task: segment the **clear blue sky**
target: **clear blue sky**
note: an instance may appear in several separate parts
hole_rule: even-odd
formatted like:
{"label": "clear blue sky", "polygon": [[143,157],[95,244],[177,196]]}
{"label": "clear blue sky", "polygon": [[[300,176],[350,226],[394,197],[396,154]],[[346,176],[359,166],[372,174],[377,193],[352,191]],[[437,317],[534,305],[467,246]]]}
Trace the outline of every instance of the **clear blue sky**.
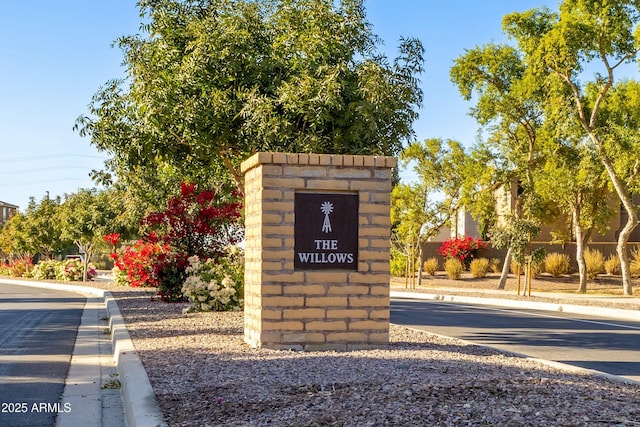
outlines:
{"label": "clear blue sky", "polygon": [[[94,186],[88,175],[91,169],[100,169],[105,156],[90,145],[88,139],[79,137],[72,129],[77,117],[86,112],[91,97],[104,82],[123,75],[121,50],[110,45],[119,37],[139,32],[139,13],[134,0],[36,0],[28,2],[17,0],[4,0],[0,17],[0,200],[25,208],[31,195],[40,201],[47,191],[52,197]],[[425,96],[424,107],[415,128],[419,140],[435,137],[453,138],[469,146],[475,142],[476,124],[467,115],[470,105],[462,100],[449,78],[449,69],[453,61],[467,49],[485,43],[506,41],[501,29],[501,17],[508,13],[545,5],[555,9],[557,0],[461,0],[454,2],[430,0],[366,0],[369,21],[373,24],[374,30],[385,42],[384,51],[393,57],[400,36],[421,38],[426,50],[426,71],[421,80]]]}

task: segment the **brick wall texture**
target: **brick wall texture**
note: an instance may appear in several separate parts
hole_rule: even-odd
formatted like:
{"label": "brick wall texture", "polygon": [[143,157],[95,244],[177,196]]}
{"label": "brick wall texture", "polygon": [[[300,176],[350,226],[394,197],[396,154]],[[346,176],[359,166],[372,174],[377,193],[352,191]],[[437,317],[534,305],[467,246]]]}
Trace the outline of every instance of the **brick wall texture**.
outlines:
{"label": "brick wall texture", "polygon": [[[245,264],[245,324],[244,339],[251,346],[277,349],[316,350],[347,350],[387,346],[389,338],[389,299],[390,199],[392,168],[396,166],[396,158],[382,156],[335,155],[272,153],[257,153],[242,163],[242,170],[245,175],[245,215],[246,237]],[[327,192],[345,192],[359,195],[358,270],[294,270],[294,199],[296,191]]]}

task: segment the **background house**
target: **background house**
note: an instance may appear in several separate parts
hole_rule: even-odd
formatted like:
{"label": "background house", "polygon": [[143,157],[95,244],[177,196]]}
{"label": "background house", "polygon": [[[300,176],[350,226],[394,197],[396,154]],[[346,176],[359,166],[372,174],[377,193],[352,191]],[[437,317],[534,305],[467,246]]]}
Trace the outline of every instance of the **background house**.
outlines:
{"label": "background house", "polygon": [[1,226],[11,218],[12,216],[16,214],[18,210],[18,206],[14,205],[1,201],[0,202],[0,226]]}
{"label": "background house", "polygon": [[[575,255],[576,249],[573,227],[570,216],[562,215],[551,223],[545,224],[541,227],[541,231],[532,243],[534,248],[544,248],[547,253],[555,252],[567,254],[576,269]],[[606,257],[616,253],[617,239],[627,220],[627,214],[615,194],[611,192],[608,202],[609,208],[613,213],[608,226],[605,230],[593,232],[587,246],[592,249],[597,249]],[[451,227],[443,227],[438,236],[425,243],[423,249],[426,259],[431,257],[442,258],[437,252],[443,241],[457,237],[469,236],[479,238],[481,234],[478,229],[478,223],[472,219],[468,212],[461,210],[451,221]],[[516,209],[516,201],[519,195],[520,187],[515,180],[510,186],[504,186],[495,190],[494,194],[496,214],[498,223]],[[506,250],[495,250],[490,247],[479,255],[482,257],[504,259]],[[637,227],[631,236],[628,247],[630,251],[640,247],[640,227]],[[635,204],[640,207],[640,195],[634,195],[633,199]],[[563,242],[558,242],[558,236],[563,236]]]}

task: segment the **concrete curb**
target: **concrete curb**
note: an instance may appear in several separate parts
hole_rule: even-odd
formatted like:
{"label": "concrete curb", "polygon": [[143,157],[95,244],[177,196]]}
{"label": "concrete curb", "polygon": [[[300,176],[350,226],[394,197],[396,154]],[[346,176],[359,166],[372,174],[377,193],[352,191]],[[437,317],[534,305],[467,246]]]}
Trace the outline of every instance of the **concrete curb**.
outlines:
{"label": "concrete curb", "polygon": [[105,297],[110,329],[111,330],[113,355],[122,384],[122,392],[125,409],[125,415],[128,427],[163,427],[167,425],[157,404],[155,395],[146,372],[131,340],[128,331],[116,302],[110,293],[106,292]]}
{"label": "concrete curb", "polygon": [[124,407],[125,417],[128,427],[166,427],[167,425],[157,404],[154,392],[146,372],[131,340],[128,331],[116,302],[110,292],[100,289],[85,286],[49,283],[44,282],[4,279],[0,279],[0,283],[57,290],[69,291],[96,296],[103,299],[109,319],[109,326],[111,333],[111,341],[114,359],[122,386],[121,390]]}
{"label": "concrete curb", "polygon": [[640,321],[640,311],[581,305],[515,300],[487,297],[473,297],[454,295],[448,295],[416,292],[390,291],[390,298],[416,299],[420,299],[483,305],[488,305],[537,310],[561,312],[576,314],[599,316],[621,320],[634,321]]}

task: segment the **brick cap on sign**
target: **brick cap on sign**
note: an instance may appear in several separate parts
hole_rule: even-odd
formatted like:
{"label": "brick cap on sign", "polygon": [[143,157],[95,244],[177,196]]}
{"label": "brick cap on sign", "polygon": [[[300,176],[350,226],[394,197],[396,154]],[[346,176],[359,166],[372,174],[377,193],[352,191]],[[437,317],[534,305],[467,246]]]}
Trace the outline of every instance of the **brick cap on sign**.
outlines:
{"label": "brick cap on sign", "polygon": [[272,164],[306,165],[313,166],[321,165],[324,166],[354,166],[392,168],[397,166],[397,158],[390,156],[341,155],[339,154],[318,154],[296,153],[266,152],[260,152],[253,155],[241,163],[241,172],[245,173],[249,170],[259,165]]}

